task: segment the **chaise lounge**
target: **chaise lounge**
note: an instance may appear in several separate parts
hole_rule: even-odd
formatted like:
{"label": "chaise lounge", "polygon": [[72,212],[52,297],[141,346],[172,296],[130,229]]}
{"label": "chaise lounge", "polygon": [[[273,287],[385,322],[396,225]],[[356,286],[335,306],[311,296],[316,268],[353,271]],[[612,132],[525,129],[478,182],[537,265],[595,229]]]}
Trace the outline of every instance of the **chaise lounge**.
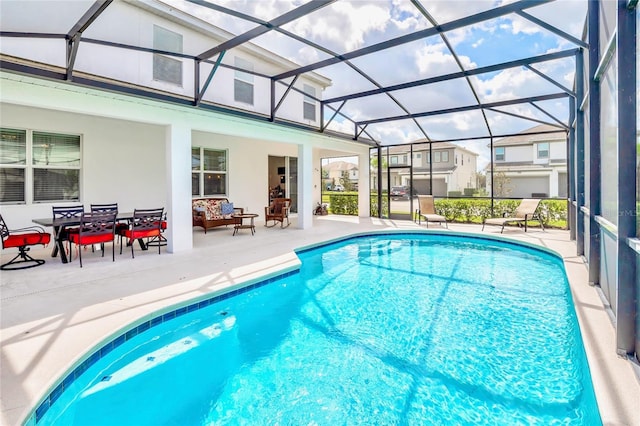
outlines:
{"label": "chaise lounge", "polygon": [[421,220],[424,219],[428,227],[430,222],[440,223],[441,226],[443,222],[445,226],[448,230],[448,226],[446,218],[444,216],[436,214],[435,210],[434,197],[431,195],[418,195],[419,207],[417,212],[418,224],[421,224]]}
{"label": "chaise lounge", "polygon": [[[485,224],[502,226],[501,233],[503,233],[505,225],[510,223],[514,223],[521,227],[524,222],[525,232],[527,232],[527,221],[533,219],[536,214],[536,211],[540,202],[540,199],[522,199],[520,204],[516,209],[514,216],[510,217],[494,218],[489,218],[484,220],[482,230],[484,230]],[[538,214],[538,219],[543,232],[544,228],[542,218]]]}

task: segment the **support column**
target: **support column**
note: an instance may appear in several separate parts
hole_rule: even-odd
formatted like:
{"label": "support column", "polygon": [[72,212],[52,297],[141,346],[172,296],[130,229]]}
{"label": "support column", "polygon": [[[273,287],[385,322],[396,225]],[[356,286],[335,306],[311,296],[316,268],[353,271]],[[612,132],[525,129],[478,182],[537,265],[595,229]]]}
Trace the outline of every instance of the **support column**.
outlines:
{"label": "support column", "polygon": [[580,50],[576,55],[576,101],[571,103],[572,107],[572,114],[575,114],[575,126],[571,127],[571,136],[575,141],[575,159],[576,181],[576,238],[577,254],[581,256],[585,254],[585,223],[588,219],[584,213],[583,208],[586,202],[585,173],[585,138],[583,102],[584,98],[584,54]]}
{"label": "support column", "polygon": [[618,0],[617,55],[618,60],[617,76],[618,98],[618,205],[617,248],[618,252],[617,297],[616,327],[617,353],[621,355],[634,355],[638,341],[638,330],[636,330],[637,300],[640,285],[636,276],[636,254],[629,244],[629,239],[636,237],[636,156],[632,155],[636,148],[636,94],[636,25],[635,10],[627,8],[627,0]]}
{"label": "support column", "polygon": [[303,229],[310,229],[313,225],[313,166],[313,150],[311,146],[307,144],[298,144],[298,228]]}
{"label": "support column", "polygon": [[551,172],[549,179],[549,197],[554,197],[552,198],[558,197],[559,189],[559,175],[558,171],[555,167]]}
{"label": "support column", "polygon": [[600,161],[601,157],[600,146],[601,131],[600,114],[601,106],[600,95],[600,82],[594,79],[600,61],[599,54],[599,5],[598,0],[589,0],[588,7],[588,21],[589,31],[588,35],[589,49],[588,53],[589,57],[588,83],[589,91],[589,126],[587,130],[589,134],[589,163],[588,167],[589,185],[589,198],[588,202],[589,214],[589,252],[588,256],[589,276],[589,283],[594,286],[600,283],[601,252],[600,227],[595,218],[601,214],[601,192]]}
{"label": "support column", "polygon": [[191,198],[191,127],[173,124],[166,127],[165,147],[166,155],[167,211],[168,227],[166,231],[166,235],[168,242],[167,251],[171,253],[186,250],[193,249]]}
{"label": "support column", "polygon": [[358,156],[358,217],[371,217],[370,204],[370,156],[368,151],[367,153],[363,153]]}

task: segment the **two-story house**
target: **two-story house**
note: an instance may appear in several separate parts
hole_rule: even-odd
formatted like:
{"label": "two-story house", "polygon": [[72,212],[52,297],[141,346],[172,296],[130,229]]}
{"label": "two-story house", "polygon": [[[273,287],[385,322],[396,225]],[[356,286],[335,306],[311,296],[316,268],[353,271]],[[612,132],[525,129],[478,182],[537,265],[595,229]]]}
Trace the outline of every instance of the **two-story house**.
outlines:
{"label": "two-story house", "polygon": [[[310,226],[313,205],[322,196],[311,182],[320,182],[320,159],[339,154],[368,160],[368,146],[299,130],[293,124],[320,128],[320,103],[323,91],[332,81],[312,71],[293,79],[274,81],[268,77],[300,66],[249,41],[224,51],[218,48],[235,35],[158,0],[124,0],[107,4],[104,12],[85,25],[77,2],[41,2],[35,14],[34,5],[21,2],[2,4],[3,32],[0,49],[3,68],[0,72],[0,201],[3,217],[16,228],[29,225],[32,218],[51,216],[51,205],[118,202],[122,211],[151,206],[166,206],[169,213],[170,247],[191,248],[191,197],[225,197],[251,211],[261,211],[268,202],[269,176],[277,174],[269,159],[277,158],[285,168],[287,197],[305,192],[303,217],[299,217],[299,226]],[[368,196],[361,199],[361,212],[368,211]],[[305,171],[304,184],[298,185],[299,169]],[[71,41],[66,33],[81,28]]]}
{"label": "two-story house", "polygon": [[[494,141],[492,156],[494,164],[493,181],[494,196],[522,198],[539,197],[567,197],[567,132],[549,125],[539,125],[524,131],[517,135],[504,138]],[[492,180],[490,164],[487,168],[487,189],[491,194],[491,184]]]}
{"label": "two-story house", "polygon": [[416,141],[412,153],[406,151],[406,147],[389,147],[389,159],[388,159],[390,186],[404,186],[409,187],[411,175],[413,176],[413,194],[431,194],[441,197],[447,197],[451,192],[463,194],[466,188],[476,188],[476,178],[478,154],[463,147],[455,144],[444,142],[428,144],[423,141]]}
{"label": "two-story house", "polygon": [[347,161],[332,161],[322,165],[323,173],[323,183],[325,189],[332,188],[337,184],[344,184],[345,182],[349,182],[351,188],[357,188],[358,178],[359,180],[358,165]]}

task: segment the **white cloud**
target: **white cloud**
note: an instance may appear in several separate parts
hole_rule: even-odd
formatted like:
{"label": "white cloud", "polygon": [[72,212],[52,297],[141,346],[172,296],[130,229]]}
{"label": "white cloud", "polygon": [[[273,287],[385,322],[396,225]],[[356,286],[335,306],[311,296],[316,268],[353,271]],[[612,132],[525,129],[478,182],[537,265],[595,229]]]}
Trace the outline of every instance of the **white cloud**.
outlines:
{"label": "white cloud", "polygon": [[388,9],[384,3],[378,2],[337,2],[312,15],[303,17],[297,20],[288,27],[292,32],[302,36],[309,37],[317,42],[327,43],[340,53],[357,49],[365,43],[365,38],[372,32],[384,32],[391,19]]}

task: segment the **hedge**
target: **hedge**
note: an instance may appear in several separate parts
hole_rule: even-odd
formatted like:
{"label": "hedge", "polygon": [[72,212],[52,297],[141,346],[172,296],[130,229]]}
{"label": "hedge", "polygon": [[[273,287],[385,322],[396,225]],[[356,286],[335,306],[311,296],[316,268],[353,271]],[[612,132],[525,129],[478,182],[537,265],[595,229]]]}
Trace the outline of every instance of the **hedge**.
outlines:
{"label": "hedge", "polygon": [[[436,213],[445,216],[449,222],[468,223],[482,223],[484,218],[495,217],[512,216],[520,203],[520,200],[495,200],[493,214],[491,214],[491,200],[475,198],[450,198],[435,200]],[[545,227],[566,228],[567,220],[567,202],[563,200],[541,200],[538,211],[541,215]],[[358,215],[358,199],[357,194],[336,193],[329,195],[329,212],[334,214],[353,215]],[[378,199],[377,194],[372,194],[370,198],[370,206],[372,215],[377,217],[378,207]],[[389,205],[386,195],[382,200],[382,217],[389,217]],[[417,207],[417,199],[414,199],[414,206]]]}

